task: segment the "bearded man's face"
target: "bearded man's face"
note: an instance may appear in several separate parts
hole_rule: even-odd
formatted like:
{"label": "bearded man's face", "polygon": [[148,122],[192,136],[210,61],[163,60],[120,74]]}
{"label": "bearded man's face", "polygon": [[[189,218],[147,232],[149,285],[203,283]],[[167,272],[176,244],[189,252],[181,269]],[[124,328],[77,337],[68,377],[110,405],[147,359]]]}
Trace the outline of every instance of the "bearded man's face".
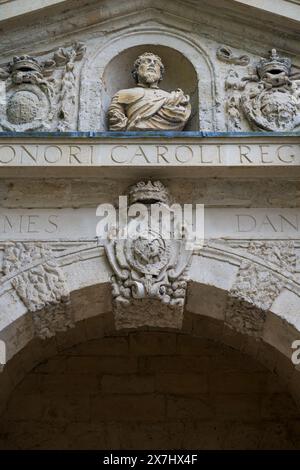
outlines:
{"label": "bearded man's face", "polygon": [[139,82],[147,85],[151,85],[160,81],[161,77],[161,65],[159,60],[154,56],[147,56],[142,59],[140,64],[138,68],[138,76]]}

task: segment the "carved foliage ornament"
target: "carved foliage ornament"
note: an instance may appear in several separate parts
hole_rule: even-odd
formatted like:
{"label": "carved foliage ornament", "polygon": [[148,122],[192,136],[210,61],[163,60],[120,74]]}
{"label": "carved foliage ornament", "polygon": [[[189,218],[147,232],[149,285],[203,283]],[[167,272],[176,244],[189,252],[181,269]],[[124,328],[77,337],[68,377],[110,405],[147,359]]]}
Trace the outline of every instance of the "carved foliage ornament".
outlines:
{"label": "carved foliage ornament", "polygon": [[71,49],[59,49],[50,60],[40,61],[34,57],[27,55],[13,57],[13,61],[0,71],[0,80],[3,80],[1,89],[0,110],[0,130],[17,131],[48,130],[67,130],[74,126],[75,106],[75,85],[76,79],[74,65],[75,61],[81,60],[86,48],[81,44],[75,44]]}
{"label": "carved foliage ornament", "polygon": [[52,337],[56,331],[63,331],[70,327],[74,326],[73,324],[69,292],[62,271],[58,266],[52,251],[47,245],[40,243],[23,243],[19,242],[6,247],[4,255],[3,270],[5,275],[13,276],[11,282],[17,293],[28,309],[32,312],[34,325],[36,334],[42,338]]}
{"label": "carved foliage ornament", "polygon": [[248,75],[240,79],[237,72],[230,70],[226,79],[225,86],[227,93],[227,100],[228,126],[229,130],[233,130],[240,129],[240,113],[242,112],[247,119],[254,128],[269,131],[291,131],[300,125],[300,82],[298,74],[292,74],[292,64],[290,59],[280,57],[277,53],[275,49],[273,49],[269,58],[267,59],[262,58],[254,67],[250,67]]}
{"label": "carved foliage ornament", "polygon": [[[184,240],[164,238],[161,232],[152,229],[149,222],[150,218],[139,220],[139,228],[138,233],[132,231],[132,226],[136,226],[136,219],[129,220],[126,232],[128,235],[128,239],[119,239],[107,240],[105,247],[108,259],[114,273],[112,277],[112,288],[116,328],[137,327],[142,325],[180,328],[182,324],[183,310],[187,284],[187,272],[191,256],[191,251],[186,249]],[[166,188],[158,181],[154,182],[149,181],[138,183],[130,189],[130,204],[139,203],[143,203],[150,212],[154,207],[169,210],[168,194]]]}
{"label": "carved foliage ornament", "polygon": [[249,244],[247,251],[250,255],[258,259],[259,263],[254,260],[246,259],[242,261],[237,276],[236,280],[230,292],[226,310],[226,322],[242,333],[246,333],[255,336],[261,335],[266,317],[266,313],[271,307],[273,303],[285,285],[284,279],[263,263],[269,263],[277,268],[281,271],[288,273],[293,273],[296,265],[296,256],[293,241],[254,241]]}

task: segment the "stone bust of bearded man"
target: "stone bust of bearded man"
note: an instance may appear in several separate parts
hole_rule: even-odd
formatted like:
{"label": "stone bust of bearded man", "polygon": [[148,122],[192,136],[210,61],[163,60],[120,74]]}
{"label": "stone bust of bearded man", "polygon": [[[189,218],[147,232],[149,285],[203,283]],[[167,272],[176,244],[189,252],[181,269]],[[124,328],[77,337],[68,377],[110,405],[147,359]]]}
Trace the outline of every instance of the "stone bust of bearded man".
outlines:
{"label": "stone bust of bearded man", "polygon": [[189,96],[184,94],[181,88],[171,92],[165,91],[159,88],[158,84],[162,79],[164,71],[164,67],[160,58],[156,55],[146,52],[138,57],[134,64],[134,68],[132,73],[137,85],[133,88],[121,90],[115,94],[109,107],[108,112],[108,118],[109,130],[116,131],[146,131],[165,130],[176,131],[183,129],[191,114],[191,108]]}

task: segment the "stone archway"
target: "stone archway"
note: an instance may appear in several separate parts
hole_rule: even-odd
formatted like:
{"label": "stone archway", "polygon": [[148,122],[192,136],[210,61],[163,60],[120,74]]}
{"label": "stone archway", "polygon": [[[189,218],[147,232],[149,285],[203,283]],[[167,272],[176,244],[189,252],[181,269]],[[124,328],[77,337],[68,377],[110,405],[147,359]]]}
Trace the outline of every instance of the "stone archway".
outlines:
{"label": "stone archway", "polygon": [[[111,448],[153,447],[172,448],[299,448],[300,368],[292,357],[295,341],[300,344],[299,187],[296,170],[300,164],[299,139],[300,67],[296,14],[273,9],[248,8],[243,0],[218,8],[220,1],[152,1],[105,2],[69,0],[64,7],[28,12],[20,26],[20,9],[0,23],[5,35],[1,44],[0,161],[1,170],[0,259],[0,445],[4,448],[80,447]],[[130,87],[130,63],[146,48],[161,55],[168,70],[162,88],[181,88],[192,97],[192,118],[185,132],[125,133],[107,132],[106,117],[110,100],[117,90]],[[199,243],[185,253],[181,249],[187,236],[185,220],[179,243],[157,233],[150,241],[145,235],[105,240],[97,235],[95,209],[101,203],[119,208],[116,199],[130,184],[147,185],[148,197],[134,200],[166,203],[164,188],[158,199],[150,194],[158,189],[156,178],[165,182],[177,203],[207,206],[203,249]],[[179,115],[189,100],[174,97]],[[277,0],[281,6],[295,1]],[[136,181],[148,177],[153,182]]]}
{"label": "stone archway", "polygon": [[[96,317],[89,323],[78,325],[76,335],[58,334],[57,341],[58,352],[40,363],[29,372],[10,395],[7,407],[1,417],[0,436],[0,448],[37,449],[41,448],[84,449],[144,449],[169,449],[173,448],[210,449],[244,449],[297,448],[300,439],[299,430],[300,413],[285,384],[278,376],[275,369],[271,373],[261,362],[263,357],[275,359],[276,355],[267,348],[259,352],[259,361],[237,350],[238,337],[227,332],[226,344],[213,340],[220,333],[216,324],[202,319],[199,337],[195,336],[198,319],[194,319],[195,335],[165,331],[140,331],[125,333],[109,333],[109,315],[106,316],[103,326],[105,336],[78,342],[84,330],[100,334],[93,329]],[[33,354],[35,345],[27,345],[25,355]],[[17,358],[20,365],[22,355]]]}
{"label": "stone archway", "polygon": [[[268,247],[264,241],[255,245],[257,251],[232,248],[220,243],[210,243],[199,252],[194,254],[189,274],[190,279],[187,292],[186,311],[200,319],[207,318],[256,341],[268,344],[289,360],[292,353],[291,344],[299,335],[298,309],[300,300],[299,293],[299,284],[292,273],[272,260],[272,246],[278,247],[274,241]],[[53,248],[46,251],[47,257],[43,258],[40,252],[39,244],[18,244],[32,251],[37,250],[38,258],[33,262],[22,265],[17,264],[1,280],[1,292],[0,301],[3,314],[1,324],[1,338],[7,345],[7,360],[9,361],[31,341],[37,337],[51,337],[65,330],[72,336],[78,323],[111,311],[110,275],[111,271],[104,254],[103,248],[88,244],[56,252]],[[28,276],[32,276],[37,267],[39,276],[39,288],[46,290],[47,286],[43,284],[48,263],[52,271],[65,280],[68,293],[63,289],[64,296],[68,296],[73,309],[72,326],[67,315],[62,315],[59,322],[52,322],[52,317],[47,308],[47,292],[39,299],[40,303],[36,304],[35,292],[26,291]],[[46,323],[48,329],[45,335],[39,327]],[[261,245],[265,248],[267,259],[262,258]],[[253,288],[243,291],[243,287],[251,282]],[[264,276],[265,283],[258,283],[259,276]],[[246,306],[254,315],[247,316]],[[289,248],[286,255],[289,262],[291,254]],[[275,284],[277,289],[269,289],[271,283]],[[240,321],[235,319],[234,310]],[[23,289],[19,289],[21,280]]]}
{"label": "stone archway", "polygon": [[[204,406],[199,393],[192,391],[193,385],[198,391],[202,391],[198,375],[203,374],[201,354],[196,353],[197,359],[193,359],[189,367],[187,357],[194,355],[194,349],[215,351],[215,355],[210,353],[205,374],[210,377],[217,362],[222,363],[222,354],[229,354],[227,365],[220,373],[226,375],[229,371],[225,368],[231,363],[231,372],[227,378],[230,391],[225,407],[227,415],[234,412],[235,406],[241,406],[238,413],[243,414],[243,406],[250,406],[250,410],[261,408],[262,401],[267,400],[270,407],[254,419],[248,416],[246,428],[241,422],[235,424],[237,434],[249,432],[253,439],[250,448],[256,448],[257,432],[267,425],[270,437],[278,434],[287,437],[282,439],[280,446],[296,445],[298,418],[295,402],[299,403],[299,372],[291,361],[291,344],[299,335],[297,327],[297,313],[298,285],[289,273],[278,267],[270,257],[268,261],[260,259],[260,252],[233,250],[220,245],[210,244],[193,257],[187,294],[187,300],[182,329],[143,328],[119,331],[115,329],[110,300],[110,270],[100,247],[85,246],[56,255],[56,268],[63,272],[70,290],[70,301],[73,308],[73,327],[67,324],[56,325],[48,339],[37,338],[38,331],[33,320],[33,312],[26,308],[12,279],[32,271],[32,265],[25,266],[2,279],[2,306],[10,315],[5,316],[1,336],[8,344],[9,361],[0,374],[1,388],[1,406],[3,417],[2,437],[4,448],[18,438],[20,447],[30,447],[47,445],[60,446],[63,442],[46,440],[34,442],[24,438],[30,426],[34,426],[23,415],[21,428],[10,414],[29,409],[29,404],[22,402],[23,389],[28,387],[30,396],[38,386],[36,374],[43,375],[43,367],[49,376],[44,385],[46,390],[51,382],[57,380],[51,376],[54,365],[64,368],[69,361],[68,357],[89,355],[89,359],[78,362],[78,375],[85,374],[88,369],[93,377],[93,366],[99,375],[119,376],[113,364],[121,370],[129,362],[135,363],[130,373],[136,381],[142,371],[137,364],[154,355],[161,356],[156,362],[163,365],[167,355],[173,365],[157,373],[175,375],[173,385],[178,391],[161,392],[156,389],[149,393],[149,403],[142,397],[143,393],[138,387],[139,403],[139,413],[144,413],[143,405],[149,414],[157,416],[157,407],[162,410],[162,402],[176,403],[177,412],[188,415],[193,407],[207,410],[208,394]],[[270,307],[262,309],[262,299],[259,286],[252,291],[253,297],[246,299],[238,289],[242,270],[244,283],[247,269],[253,281],[262,268],[270,283],[276,274],[282,280],[281,289],[268,299]],[[184,447],[188,445],[197,447],[197,442],[204,448],[217,445],[225,447],[236,446],[238,441],[230,443],[219,437],[219,432],[224,436],[230,419],[217,426],[214,419],[219,423],[219,415],[207,415],[201,422],[201,426],[187,417],[185,425],[197,430],[196,435],[200,436],[207,429],[212,429],[211,441],[191,441],[179,444]],[[49,424],[50,415],[59,421],[55,426],[67,426],[68,416],[61,419],[61,410],[58,398],[48,401],[45,409],[40,410],[37,420],[42,428],[44,423]],[[164,420],[164,434],[170,437],[172,417],[162,413],[156,423],[145,421],[144,436],[153,435]],[[85,427],[86,433],[92,437],[90,442],[102,442],[100,438],[110,419],[108,415],[89,428]],[[135,397],[128,398],[128,402],[119,402],[120,396],[103,397],[99,389],[98,405],[93,406],[108,409],[108,403],[122,403],[120,414],[130,403],[135,404]],[[68,402],[72,403],[70,396],[75,387],[68,388],[74,378],[68,382],[54,385],[53,397],[59,397],[61,387],[67,387]],[[130,436],[121,423],[118,431],[120,440],[104,445],[131,446],[130,441],[122,441],[122,435]],[[190,368],[195,367],[191,377],[187,377],[188,393],[179,388],[184,386],[178,377]],[[259,371],[264,385],[254,392],[251,384],[256,382],[254,369]],[[119,350],[120,362],[118,366],[114,359],[105,359],[105,344],[111,344],[108,355],[113,358]],[[141,358],[136,363],[134,352],[129,344],[139,344]],[[242,384],[235,381],[237,376],[246,372],[252,376]],[[175,437],[171,432],[172,439],[164,441],[161,447],[178,445]],[[45,308],[37,312],[38,318],[45,320],[50,312]],[[77,405],[69,412],[74,420],[76,413],[87,413],[78,409]],[[136,421],[132,426],[132,440],[139,433]],[[249,390],[240,391],[240,400],[236,400],[238,387],[249,386]],[[145,447],[158,444],[145,438]],[[172,377],[164,377],[161,383],[172,383]],[[101,372],[96,364],[100,361],[106,368]],[[214,411],[220,406],[216,401],[211,401]],[[185,344],[186,352],[177,348],[180,343]],[[235,309],[242,322],[235,322]],[[217,396],[217,389],[204,392]],[[181,361],[184,366],[179,370],[175,364]],[[72,428],[76,438],[82,434]],[[255,367],[251,372],[247,368],[250,363]],[[265,441],[265,447],[272,446],[271,441]],[[152,372],[151,382],[157,382]],[[268,388],[269,379],[271,383],[272,394]],[[34,408],[37,399],[31,397]],[[95,348],[96,354],[91,353],[89,348]],[[217,373],[215,384],[221,380]],[[122,379],[116,384],[122,388]],[[280,403],[276,412],[276,399]],[[17,429],[24,433],[18,437]],[[41,258],[38,263],[42,265],[45,261]],[[242,398],[247,395],[246,405]],[[282,404],[285,399],[289,406]],[[96,381],[95,377],[86,380]],[[238,366],[232,368],[237,360]],[[204,421],[208,427],[203,429]],[[249,314],[253,321],[249,323]],[[5,442],[5,435],[10,436]],[[152,343],[157,345],[153,350]]]}

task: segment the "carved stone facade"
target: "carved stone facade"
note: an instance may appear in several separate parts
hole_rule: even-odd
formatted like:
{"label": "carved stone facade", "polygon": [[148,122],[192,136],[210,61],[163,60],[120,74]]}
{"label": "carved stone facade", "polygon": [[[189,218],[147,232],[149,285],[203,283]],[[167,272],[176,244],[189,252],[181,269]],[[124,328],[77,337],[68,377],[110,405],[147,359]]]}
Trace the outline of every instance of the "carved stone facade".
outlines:
{"label": "carved stone facade", "polygon": [[[170,27],[162,28],[154,14],[160,41],[147,31],[136,32],[129,42],[125,25],[118,40],[111,39],[104,47],[103,38],[94,33],[96,40],[85,34],[78,40],[62,42],[62,47],[40,50],[36,53],[27,46],[22,47],[22,54],[9,57],[0,67],[0,126],[3,131],[25,132],[40,131],[159,131],[163,130],[212,131],[288,131],[299,130],[299,97],[300,65],[294,53],[284,53],[288,48],[281,47],[280,41],[273,37],[272,44],[256,46],[250,41],[243,41],[238,44],[233,40],[223,45],[218,35],[209,36],[203,29],[203,37],[199,33],[194,43],[187,41],[188,33],[178,36],[175,45]],[[166,91],[157,87],[164,75]],[[134,62],[132,78],[129,73]]]}
{"label": "carved stone facade", "polygon": [[[99,448],[99,442],[126,449],[126,442],[173,448],[203,448],[215,445],[221,448],[259,447],[300,446],[299,418],[292,401],[300,403],[299,365],[293,360],[294,342],[300,339],[300,50],[299,33],[300,3],[295,0],[258,1],[238,0],[125,0],[46,0],[33,3],[23,15],[26,1],[0,0],[0,330],[0,449],[18,441],[20,448],[52,443],[53,447],[83,445]],[[176,207],[193,217],[182,217],[178,238]],[[19,13],[3,14],[8,5],[19,5]],[[107,227],[108,238],[98,236],[99,225]],[[187,243],[194,223],[196,243]],[[171,227],[162,222],[161,213],[167,214]],[[108,223],[105,215],[110,212],[117,217]],[[9,399],[7,420],[1,419]],[[129,201],[123,213],[121,196]],[[193,215],[203,213],[199,224]]]}
{"label": "carved stone facade", "polygon": [[[28,55],[16,56],[0,70],[1,89],[0,112],[0,125],[3,131],[14,131],[55,130],[61,131],[76,130],[80,121],[80,109],[79,105],[81,89],[78,66],[84,55],[87,47],[81,43],[77,43],[70,48],[60,48],[53,55],[42,60]],[[247,121],[251,129],[270,131],[290,131],[299,127],[300,123],[299,110],[300,104],[300,72],[293,68],[290,58],[280,57],[273,48],[270,57],[258,60],[248,67],[248,74],[241,76],[236,69],[228,69],[225,81],[224,117],[228,130],[248,130],[244,126]],[[163,78],[164,66],[160,58],[155,54],[146,52],[138,57],[134,63],[133,76],[137,84],[135,88],[120,90],[113,97],[107,112],[108,129],[115,131],[182,130],[190,119],[191,110],[194,114],[197,110],[191,108],[190,97],[179,88],[170,93],[158,88],[158,84]],[[244,67],[251,60],[247,54],[235,55],[229,46],[219,46],[216,55],[220,62]],[[103,92],[99,82],[97,93]],[[200,121],[198,130],[205,130]],[[192,107],[199,108],[199,103],[194,103]],[[241,119],[241,112],[246,120]]]}
{"label": "carved stone facade", "polygon": [[[26,243],[65,243],[67,247],[85,242],[103,245],[96,237],[90,209],[100,203],[112,203],[113,193],[123,194],[126,187],[147,176],[151,182],[134,185],[130,192],[131,204],[143,202],[149,210],[152,204],[171,209],[166,187],[171,186],[176,202],[206,204],[208,227],[205,238],[237,239],[248,234],[256,240],[247,247],[247,258],[239,260],[239,272],[228,290],[230,299],[226,313],[227,323],[242,331],[253,330],[254,334],[261,335],[266,313],[287,286],[282,273],[286,269],[282,253],[290,251],[289,240],[298,240],[298,214],[289,211],[297,208],[297,186],[292,198],[287,196],[288,181],[283,191],[272,188],[266,196],[262,194],[257,174],[261,178],[276,177],[287,170],[292,178],[300,160],[296,131],[299,127],[299,61],[293,47],[285,47],[279,38],[267,36],[266,44],[243,40],[244,30],[238,25],[239,42],[234,38],[229,28],[224,45],[212,10],[195,7],[195,19],[201,27],[193,36],[190,20],[182,11],[174,16],[167,4],[164,24],[154,6],[148,13],[153,23],[151,30],[144,27],[149,18],[140,11],[136,30],[130,32],[122,14],[109,15],[110,34],[101,19],[87,30],[60,36],[50,48],[43,42],[39,48],[29,45],[25,38],[18,54],[16,44],[11,53],[4,53],[0,73],[1,85],[0,118],[1,131],[9,132],[58,131],[51,141],[35,140],[37,135],[21,143],[0,143],[0,162],[6,175],[14,177],[21,166],[25,176],[67,178],[77,188],[74,177],[87,178],[84,193],[79,195],[63,181],[60,196],[48,191],[49,207],[37,206],[28,198],[22,207],[25,212],[18,215],[18,235],[13,211],[21,204],[19,197],[6,207],[7,211],[0,219],[4,249],[4,280],[8,274],[6,265],[11,248],[5,245],[20,240],[19,253],[31,251]],[[105,248],[112,273],[114,314],[118,328],[144,326],[181,328],[188,284],[187,272],[194,253],[184,249],[182,240],[169,240],[146,226],[137,237],[108,240]],[[57,298],[56,310],[68,303],[68,291],[72,276],[66,281],[52,254],[39,254],[39,247],[36,255],[46,260],[35,267],[13,277],[11,283],[29,310],[48,319],[41,336],[48,336],[60,328],[50,311]],[[228,130],[232,132],[293,131],[284,141],[278,136],[253,141],[251,133],[239,138],[217,134]],[[268,259],[274,268],[266,269],[257,259],[274,256],[278,248],[281,254],[280,264]],[[85,131],[90,134],[75,134],[77,140],[60,141],[64,131]],[[41,278],[43,295],[30,286],[29,278]],[[72,325],[71,312],[58,315],[58,324]],[[36,238],[32,226],[34,220],[40,220],[43,228]],[[160,136],[140,134],[139,141],[130,132],[158,131]],[[206,179],[223,176],[234,179],[215,183]],[[207,132],[217,132],[215,140],[202,140]],[[97,131],[106,131],[92,141],[87,140]],[[283,206],[284,212],[270,213],[273,208]],[[99,201],[91,195],[91,183],[99,197]],[[89,4],[82,14],[96,12]],[[55,273],[55,283],[50,274],[51,262]],[[175,137],[166,131],[183,131]],[[294,267],[295,261],[290,257],[286,263]],[[158,88],[163,77],[165,90]],[[95,177],[98,182],[89,183],[89,177]],[[214,206],[220,211],[213,219]],[[59,209],[65,210],[66,224]],[[245,214],[250,205],[255,212]],[[237,206],[246,210],[233,213]],[[211,21],[214,30],[205,29]],[[243,177],[243,184],[232,177]],[[255,210],[262,207],[265,216]],[[131,79],[129,72],[132,63],[133,69]],[[107,140],[106,130],[112,131]]]}

